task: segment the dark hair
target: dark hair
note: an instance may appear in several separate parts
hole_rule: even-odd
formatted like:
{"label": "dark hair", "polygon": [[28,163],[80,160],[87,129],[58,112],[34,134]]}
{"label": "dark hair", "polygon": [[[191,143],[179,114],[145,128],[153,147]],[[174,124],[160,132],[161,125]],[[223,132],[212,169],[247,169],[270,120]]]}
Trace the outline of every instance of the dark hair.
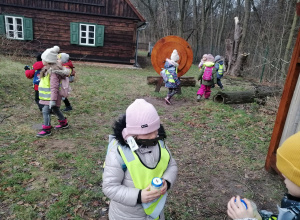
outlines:
{"label": "dark hair", "polygon": [[39,61],[42,61],[41,55],[43,54],[39,53],[36,58],[38,62]]}

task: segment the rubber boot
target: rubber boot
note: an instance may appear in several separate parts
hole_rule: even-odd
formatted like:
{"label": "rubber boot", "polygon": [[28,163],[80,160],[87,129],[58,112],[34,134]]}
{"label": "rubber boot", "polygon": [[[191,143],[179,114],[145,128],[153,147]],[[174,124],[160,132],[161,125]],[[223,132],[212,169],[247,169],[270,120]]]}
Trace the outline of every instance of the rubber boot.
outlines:
{"label": "rubber boot", "polygon": [[68,123],[67,122],[67,118],[63,119],[65,120],[58,120],[58,121],[60,124],[56,126],[55,127],[56,130],[61,129],[65,129],[69,127]]}
{"label": "rubber boot", "polygon": [[50,125],[51,126],[42,125],[42,131],[41,131],[35,136],[38,137],[43,137],[51,135],[51,130],[52,126]]}
{"label": "rubber boot", "polygon": [[197,101],[198,103],[201,99],[201,96],[199,95],[197,95]]}

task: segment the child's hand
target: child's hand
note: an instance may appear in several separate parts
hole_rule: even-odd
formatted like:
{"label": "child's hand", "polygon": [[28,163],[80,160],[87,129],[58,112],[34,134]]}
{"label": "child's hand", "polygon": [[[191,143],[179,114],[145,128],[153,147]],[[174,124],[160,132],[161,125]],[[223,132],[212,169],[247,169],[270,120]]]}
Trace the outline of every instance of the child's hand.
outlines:
{"label": "child's hand", "polygon": [[249,200],[245,199],[243,199],[245,202],[247,206],[247,210],[244,205],[240,200],[241,199],[240,196],[236,196],[238,197],[232,197],[230,201],[228,202],[227,207],[228,208],[227,211],[228,216],[232,218],[233,219],[253,218],[254,218],[253,209],[251,204]]}
{"label": "child's hand", "polygon": [[141,195],[141,199],[142,203],[148,203],[160,197],[161,193],[161,191],[160,190],[156,190],[150,191],[150,184],[148,187],[142,190]]}
{"label": "child's hand", "polygon": [[164,195],[167,191],[167,183],[163,178],[163,187],[161,189],[161,195]]}

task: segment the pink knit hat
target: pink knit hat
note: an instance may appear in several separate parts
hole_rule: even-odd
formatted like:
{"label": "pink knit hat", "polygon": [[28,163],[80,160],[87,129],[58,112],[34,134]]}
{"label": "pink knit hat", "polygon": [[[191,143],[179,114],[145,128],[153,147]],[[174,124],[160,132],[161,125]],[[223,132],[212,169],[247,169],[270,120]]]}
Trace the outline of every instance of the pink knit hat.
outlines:
{"label": "pink knit hat", "polygon": [[147,102],[143,99],[137,99],[127,108],[126,113],[126,128],[123,129],[122,134],[125,141],[128,137],[137,135],[148,134],[153,132],[159,129],[160,125],[160,119],[156,110],[153,105]]}

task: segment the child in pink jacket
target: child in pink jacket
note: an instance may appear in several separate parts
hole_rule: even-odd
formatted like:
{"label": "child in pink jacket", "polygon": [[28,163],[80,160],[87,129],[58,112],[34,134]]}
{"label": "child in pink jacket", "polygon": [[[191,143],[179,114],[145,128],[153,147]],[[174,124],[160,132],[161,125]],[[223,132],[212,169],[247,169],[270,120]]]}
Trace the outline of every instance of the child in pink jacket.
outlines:
{"label": "child in pink jacket", "polygon": [[51,127],[52,129],[51,123],[50,110],[52,109],[53,113],[58,117],[59,125],[56,126],[55,129],[64,129],[69,127],[66,116],[65,118],[59,108],[61,104],[62,97],[59,93],[60,82],[62,78],[68,77],[70,72],[68,68],[63,67],[57,63],[57,56],[60,49],[57,45],[52,48],[48,48],[41,56],[44,65],[45,65],[41,71],[40,76],[39,92],[40,104],[43,105],[42,111],[43,115],[44,122],[42,126],[43,130],[36,135],[38,137],[43,137],[51,135]]}

